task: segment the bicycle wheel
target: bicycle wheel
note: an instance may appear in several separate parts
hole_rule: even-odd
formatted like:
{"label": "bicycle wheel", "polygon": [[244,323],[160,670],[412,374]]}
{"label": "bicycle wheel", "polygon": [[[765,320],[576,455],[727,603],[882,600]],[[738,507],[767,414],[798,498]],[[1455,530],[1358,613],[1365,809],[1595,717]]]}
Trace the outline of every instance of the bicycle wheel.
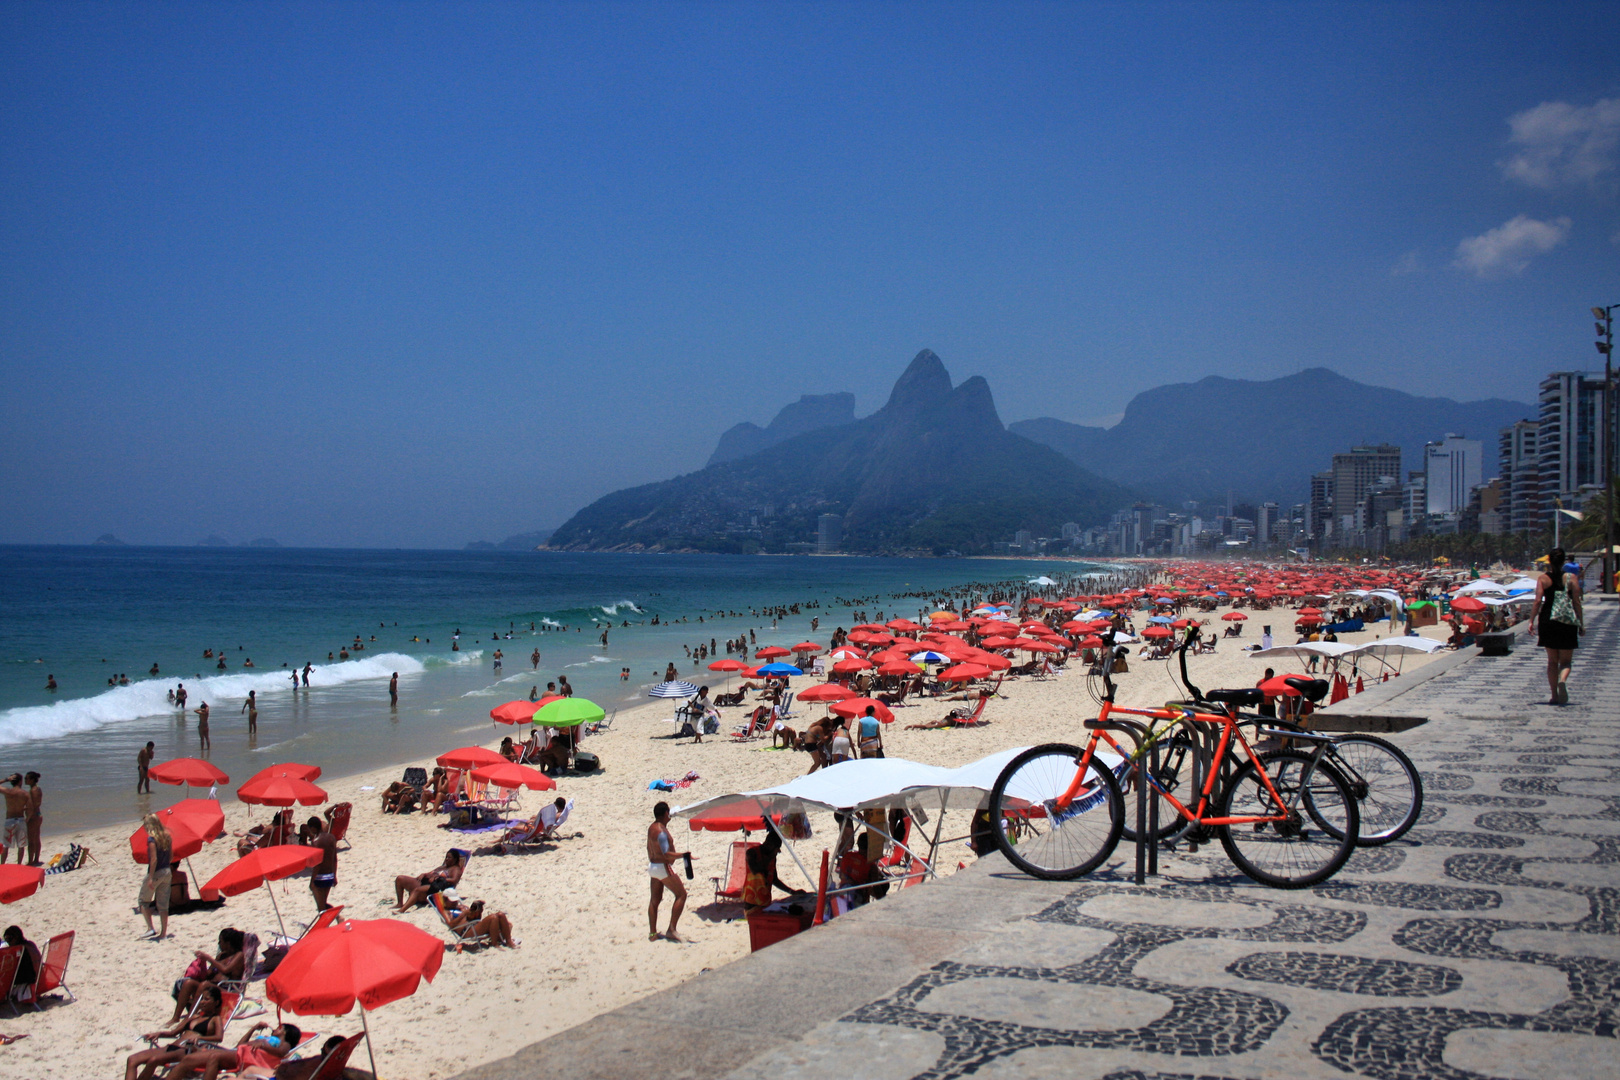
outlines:
{"label": "bicycle wheel", "polygon": [[[1411,760],[1397,747],[1383,739],[1365,734],[1351,734],[1338,737],[1331,753],[1331,760],[1348,782],[1358,804],[1360,827],[1357,843],[1362,846],[1382,845],[1403,836],[1416,822],[1423,806],[1423,789],[1420,775]],[[1323,821],[1323,827],[1332,832],[1334,825]]]}
{"label": "bicycle wheel", "polygon": [[1095,759],[1087,767],[1075,799],[1062,808],[1056,802],[1076,780],[1082,749],[1068,744],[1047,744],[1028,749],[1007,764],[990,792],[990,819],[1002,825],[994,830],[998,847],[1009,862],[1027,874],[1044,879],[1063,880],[1085,875],[1105,861],[1117,845],[1123,826],[1122,798],[1113,773]]}
{"label": "bicycle wheel", "polygon": [[[1296,889],[1318,884],[1339,870],[1352,853],[1359,827],[1359,810],[1348,783],[1334,768],[1296,750],[1281,750],[1261,756],[1261,762],[1283,803],[1279,807],[1252,762],[1246,762],[1222,790],[1215,817],[1246,817],[1286,815],[1286,820],[1216,826],[1219,837],[1230,859],[1243,873],[1260,883],[1277,888]],[[1331,822],[1337,835],[1328,830],[1327,823]]]}
{"label": "bicycle wheel", "polygon": [[[1195,767],[1196,761],[1191,741],[1184,732],[1179,732],[1159,743],[1159,764],[1152,777],[1158,784],[1148,783],[1148,798],[1158,800],[1158,828],[1154,836],[1160,842],[1172,840],[1183,832],[1191,823],[1164,797],[1163,792],[1170,792],[1194,809],[1199,776]],[[1133,844],[1137,839],[1137,789],[1139,781],[1144,780],[1145,760],[1126,764],[1124,770],[1116,776],[1123,802],[1122,838]]]}

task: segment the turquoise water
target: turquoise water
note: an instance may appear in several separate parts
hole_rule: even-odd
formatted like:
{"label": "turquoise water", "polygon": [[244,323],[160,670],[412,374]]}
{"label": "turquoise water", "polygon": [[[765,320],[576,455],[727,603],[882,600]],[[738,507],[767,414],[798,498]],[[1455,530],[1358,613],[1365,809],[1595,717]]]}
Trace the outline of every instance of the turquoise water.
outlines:
{"label": "turquoise water", "polygon": [[[916,617],[926,600],[895,593],[985,590],[995,584],[1104,569],[1079,563],[760,556],[272,549],[0,547],[0,772],[39,770],[47,796],[47,832],[131,818],[147,805],[134,795],[134,756],[147,739],[156,742],[157,760],[200,752],[194,719],[169,706],[165,694],[183,681],[191,709],[206,700],[212,711],[210,760],[238,780],[274,761],[307,761],[339,776],[493,737],[487,710],[565,675],[578,693],[612,709],[642,700],[670,662],[695,682],[710,674],[683,649],[736,636],[754,629],[758,647],[827,638],[833,625],[851,626],[853,614]],[[259,697],[257,735],[251,738],[240,710],[250,688]],[[822,606],[773,621],[762,609],[813,602]],[[293,691],[289,672],[313,663],[310,689]],[[400,704],[390,708],[386,681],[400,674]],[[359,636],[364,647],[344,662],[337,654]],[[162,806],[178,792],[158,785],[152,800]],[[496,648],[505,654],[501,671],[492,668]],[[121,673],[131,685],[108,686]]]}

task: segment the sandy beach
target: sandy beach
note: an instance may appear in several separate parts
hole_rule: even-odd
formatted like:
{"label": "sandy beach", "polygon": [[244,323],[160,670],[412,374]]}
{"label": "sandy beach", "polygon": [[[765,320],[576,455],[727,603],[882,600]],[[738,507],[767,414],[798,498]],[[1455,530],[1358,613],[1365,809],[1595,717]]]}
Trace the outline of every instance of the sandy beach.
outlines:
{"label": "sandy beach", "polygon": [[[665,798],[674,806],[790,778],[808,769],[808,756],[726,736],[743,711],[727,710],[723,733],[699,744],[670,738],[671,703],[655,702],[619,714],[611,730],[584,741],[605,765],[597,775],[560,778],[557,793],[524,792],[522,806],[530,815],[556,793],[577,801],[562,840],[550,847],[512,855],[475,854],[459,892],[509,914],[522,947],[448,954],[434,983],[370,1015],[380,1073],[391,1080],[445,1077],[746,954],[749,936],[738,905],[712,905],[709,876],[723,874],[730,834],[691,833],[676,822],[677,844],[690,844],[696,868],[681,944],[647,940],[644,836],[653,803]],[[139,1047],[138,1034],[162,1026],[173,1007],[167,991],[198,948],[212,951],[219,930],[230,925],[263,935],[277,924],[265,889],[230,899],[222,908],[174,917],[171,940],[142,941],[143,922],[132,910],[143,871],[130,858],[127,837],[137,824],[53,835],[47,802],[45,855],[65,850],[69,841],[86,845],[99,861],[75,872],[48,877],[38,893],[4,910],[38,944],[69,928],[78,932],[67,980],[78,1001],[0,1021],[0,1032],[30,1036],[0,1050],[0,1070],[20,1080],[121,1075],[124,1057]],[[334,800],[354,803],[354,815],[332,900],[354,919],[387,918],[395,875],[430,870],[450,846],[486,848],[498,834],[457,834],[440,827],[444,816],[383,816],[377,794],[409,765],[431,765],[425,759],[320,782]],[[903,725],[941,717],[950,705],[930,699],[898,711],[898,722],[885,728],[887,755],[952,767],[1007,747],[1080,737],[1079,721],[1095,714],[1079,668],[1045,681],[1010,679],[987,711],[989,725],[971,730],[905,731]],[[1240,651],[1258,638],[1260,622],[1290,628],[1292,613],[1278,610],[1268,620],[1253,612],[1242,639],[1222,639],[1215,654],[1188,658],[1193,679],[1205,688],[1253,685],[1267,664]],[[1180,695],[1165,664],[1132,660],[1130,674],[1120,677],[1122,704],[1149,705]],[[306,922],[315,911],[305,878],[274,885],[284,916]],[[237,833],[270,817],[268,808],[241,805],[225,792],[226,829]],[[816,836],[797,847],[811,869],[834,839],[830,818],[814,818]],[[205,880],[233,858],[223,840],[191,859],[198,880]],[[348,1034],[359,1030],[359,1017],[298,1019],[305,1028]],[[974,858],[965,842],[942,848],[939,869],[946,874]],[[690,770],[702,779],[673,795],[647,790],[650,780],[680,778]],[[430,908],[401,916],[446,941],[451,940]],[[1340,639],[1354,644],[1389,634],[1385,623]],[[491,725],[481,741],[493,747],[510,729]],[[966,833],[966,814],[945,824],[945,836]],[[158,788],[155,805],[180,799],[180,788]],[[790,859],[781,860],[783,879],[798,885]],[[444,751],[468,741],[447,735]],[[1408,672],[1429,658],[1406,657]],[[1422,739],[1421,729],[1398,739]]]}

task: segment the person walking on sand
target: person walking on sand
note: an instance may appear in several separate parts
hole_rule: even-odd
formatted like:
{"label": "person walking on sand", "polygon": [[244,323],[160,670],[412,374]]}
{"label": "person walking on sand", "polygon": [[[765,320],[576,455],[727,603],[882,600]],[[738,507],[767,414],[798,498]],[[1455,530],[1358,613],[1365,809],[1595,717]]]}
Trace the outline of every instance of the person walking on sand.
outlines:
{"label": "person walking on sand", "polygon": [[391,707],[397,707],[398,699],[398,671],[392,673],[389,684],[389,689],[390,703]]}
{"label": "person walking on sand", "polygon": [[247,698],[241,711],[246,713],[248,718],[248,731],[250,735],[256,733],[257,714],[256,701],[256,691],[250,689]]}
{"label": "person walking on sand", "polygon": [[36,867],[41,865],[40,853],[41,845],[42,810],[43,792],[38,783],[42,776],[37,772],[31,771],[24,776],[27,787],[27,813],[26,830],[28,853],[27,865]]}
{"label": "person walking on sand", "polygon": [[[690,859],[690,851],[676,852],[667,826],[670,810],[668,803],[661,801],[654,806],[654,820],[647,833],[648,872],[651,877],[649,911],[649,941],[662,939],[674,942],[682,941],[677,934],[677,923],[684,909],[687,894],[686,887],[673,868],[677,859]],[[674,897],[667,931],[661,936],[657,929],[658,914],[665,889],[669,890]]]}
{"label": "person walking on sand", "polygon": [[149,740],[137,754],[137,793],[151,793],[150,767],[155,754],[155,743]]}
{"label": "person walking on sand", "polygon": [[1565,550],[1556,547],[1548,553],[1548,570],[1538,576],[1529,630],[1547,654],[1547,677],[1551,696],[1549,705],[1566,705],[1569,701],[1567,683],[1574,652],[1584,631],[1581,587],[1578,575],[1567,572]]}
{"label": "person walking on sand", "polygon": [[195,711],[199,718],[198,723],[198,732],[202,749],[206,750],[211,748],[209,729],[209,705],[203,701]]}
{"label": "person walking on sand", "polygon": [[138,893],[138,905],[145,919],[148,935],[153,935],[152,914],[155,907],[160,916],[160,926],[152,940],[162,940],[166,937],[171,888],[172,838],[157,815],[147,814],[143,820],[147,837],[147,873]]}
{"label": "person walking on sand", "polygon": [[316,904],[318,914],[331,907],[327,902],[328,895],[336,883],[337,865],[337,841],[331,832],[329,823],[317,816],[311,816],[306,825],[316,833],[311,845],[321,850],[322,857],[312,870],[310,888]]}
{"label": "person walking on sand", "polygon": [[15,846],[19,865],[24,862],[27,840],[28,793],[22,786],[23,778],[22,773],[14,773],[7,780],[7,786],[0,789],[0,796],[4,796],[5,812],[3,829],[0,833],[0,865],[5,864],[8,849]]}

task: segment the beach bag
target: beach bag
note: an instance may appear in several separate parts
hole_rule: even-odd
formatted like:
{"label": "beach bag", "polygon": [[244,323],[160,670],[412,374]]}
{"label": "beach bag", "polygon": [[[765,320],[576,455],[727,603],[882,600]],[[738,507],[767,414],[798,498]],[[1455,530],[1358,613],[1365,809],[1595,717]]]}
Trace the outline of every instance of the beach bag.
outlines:
{"label": "beach bag", "polygon": [[599,758],[592,752],[576,752],[574,769],[578,772],[585,773],[594,772],[600,769]]}
{"label": "beach bag", "polygon": [[1564,575],[1564,579],[1561,583],[1562,587],[1555,593],[1549,614],[1549,618],[1553,621],[1572,626],[1581,627],[1581,621],[1575,610],[1568,588],[1568,575]]}

